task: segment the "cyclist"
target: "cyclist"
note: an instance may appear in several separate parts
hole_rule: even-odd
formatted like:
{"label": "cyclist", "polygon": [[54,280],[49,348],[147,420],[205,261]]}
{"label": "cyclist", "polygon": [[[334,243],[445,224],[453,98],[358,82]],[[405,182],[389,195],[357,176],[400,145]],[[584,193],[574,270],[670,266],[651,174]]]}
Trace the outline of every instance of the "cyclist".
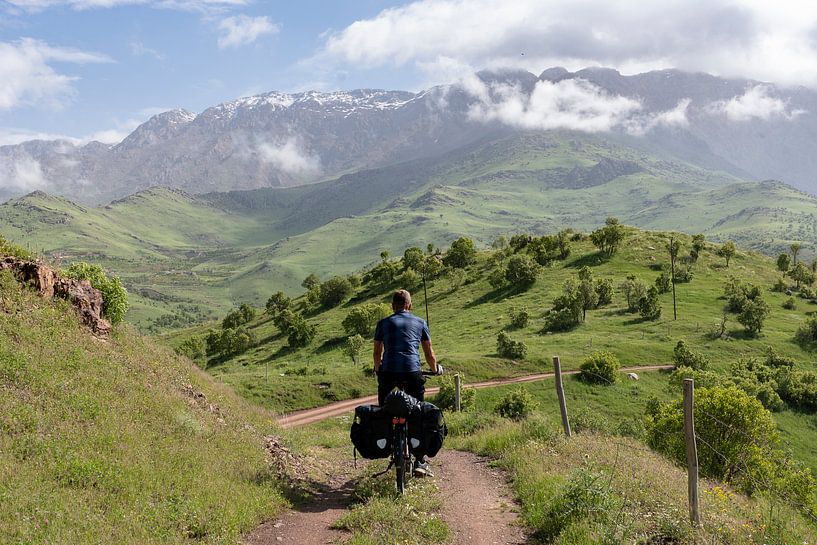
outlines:
{"label": "cyclist", "polygon": [[[379,321],[375,331],[373,356],[375,372],[378,378],[378,403],[382,406],[387,395],[396,387],[423,402],[425,390],[425,378],[422,374],[418,348],[422,346],[425,359],[433,373],[442,374],[442,366],[438,365],[431,343],[430,335],[427,323],[410,312],[412,305],[410,293],[406,290],[398,290],[393,294],[392,301],[393,314]],[[413,469],[415,474],[419,476],[431,475],[428,463],[423,452],[418,449],[414,453],[416,458]]]}

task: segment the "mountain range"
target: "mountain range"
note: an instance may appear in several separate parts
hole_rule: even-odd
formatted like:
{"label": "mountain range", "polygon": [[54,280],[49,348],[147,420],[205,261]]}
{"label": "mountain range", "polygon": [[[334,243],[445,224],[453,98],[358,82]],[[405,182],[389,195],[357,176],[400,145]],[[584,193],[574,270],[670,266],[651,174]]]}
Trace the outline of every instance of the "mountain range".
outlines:
{"label": "mountain range", "polygon": [[87,204],[103,204],[154,186],[176,188],[192,194],[269,187],[284,187],[333,179],[341,175],[421,159],[434,158],[481,141],[531,130],[564,130],[601,135],[649,153],[752,180],[777,179],[813,194],[817,189],[814,173],[817,161],[817,92],[804,88],[785,88],[746,79],[725,79],[705,74],[666,70],[626,76],[612,69],[590,68],[574,72],[552,67],[538,76],[525,71],[484,71],[454,84],[434,87],[417,93],[366,89],[336,92],[269,93],[222,103],[198,114],[176,109],[152,117],[113,147],[96,142],[82,144],[66,140],[34,141],[0,148],[0,199],[41,190]]}

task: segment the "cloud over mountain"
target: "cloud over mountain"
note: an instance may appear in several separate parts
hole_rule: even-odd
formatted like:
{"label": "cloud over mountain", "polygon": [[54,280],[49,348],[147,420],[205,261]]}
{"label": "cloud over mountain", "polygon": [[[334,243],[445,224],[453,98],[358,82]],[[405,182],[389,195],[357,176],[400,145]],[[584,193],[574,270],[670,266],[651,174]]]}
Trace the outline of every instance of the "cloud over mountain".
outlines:
{"label": "cloud over mountain", "polygon": [[746,89],[745,93],[727,100],[718,101],[711,104],[707,108],[710,112],[723,114],[731,121],[749,121],[753,119],[766,120],[774,118],[793,119],[805,112],[801,110],[791,110],[786,101],[773,95],[773,89],[767,85],[756,85]]}

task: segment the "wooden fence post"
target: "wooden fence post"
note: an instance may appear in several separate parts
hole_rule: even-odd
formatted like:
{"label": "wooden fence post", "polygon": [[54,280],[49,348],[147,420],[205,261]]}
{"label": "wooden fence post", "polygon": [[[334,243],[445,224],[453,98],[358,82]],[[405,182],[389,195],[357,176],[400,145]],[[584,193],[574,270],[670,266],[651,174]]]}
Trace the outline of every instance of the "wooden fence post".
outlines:
{"label": "wooden fence post", "polygon": [[695,525],[700,525],[701,521],[700,515],[698,489],[698,475],[699,471],[696,441],[694,423],[694,379],[688,378],[683,380],[683,387],[684,397],[683,401],[684,419],[684,429],[688,469],[688,486],[689,508],[690,521]]}
{"label": "wooden fence post", "polygon": [[561,374],[561,365],[559,356],[554,356],[553,361],[555,373],[555,382],[564,430],[567,437],[571,437],[571,431],[566,406]]}
{"label": "wooden fence post", "polygon": [[461,412],[461,377],[459,373],[454,375],[455,387],[455,407],[457,412]]}

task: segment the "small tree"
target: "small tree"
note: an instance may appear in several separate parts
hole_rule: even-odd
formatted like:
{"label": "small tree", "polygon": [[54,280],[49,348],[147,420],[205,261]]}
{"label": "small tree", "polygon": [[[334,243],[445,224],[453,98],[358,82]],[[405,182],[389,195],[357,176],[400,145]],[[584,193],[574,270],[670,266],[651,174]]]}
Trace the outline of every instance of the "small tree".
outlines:
{"label": "small tree", "polygon": [[177,349],[176,352],[185,356],[194,361],[202,360],[206,356],[207,350],[207,346],[204,338],[199,336],[194,336],[183,341]]}
{"label": "small tree", "polygon": [[801,244],[797,243],[793,243],[790,245],[790,249],[792,253],[792,260],[794,265],[798,264],[797,263],[797,259],[799,252],[802,248]]}
{"label": "small tree", "polygon": [[777,259],[777,269],[782,272],[788,272],[791,266],[791,260],[790,256],[786,253],[781,253]]}
{"label": "small tree", "polygon": [[673,352],[673,361],[676,368],[681,367],[687,367],[696,370],[706,370],[709,365],[709,359],[703,354],[690,350],[684,341],[680,340],[676,345]]}
{"label": "small tree", "polygon": [[292,300],[281,291],[278,291],[267,299],[265,307],[267,313],[273,316],[286,309],[291,308]]}
{"label": "small tree", "polygon": [[596,308],[598,304],[598,296],[593,283],[592,271],[589,267],[585,266],[578,271],[579,282],[577,288],[577,293],[582,309],[582,321],[586,321],[586,314],[587,310]]}
{"label": "small tree", "polygon": [[602,307],[612,303],[613,291],[613,284],[611,279],[597,279],[595,282],[595,290],[597,298],[597,306]]}
{"label": "small tree", "polygon": [[802,263],[796,263],[792,269],[788,273],[791,278],[795,281],[798,289],[804,284],[811,285],[814,281],[814,274]]}
{"label": "small tree", "polygon": [[411,268],[407,268],[403,273],[396,277],[396,284],[402,288],[400,289],[406,289],[412,291],[416,288],[421,285],[422,279],[420,275]]}
{"label": "small tree", "polygon": [[602,384],[607,385],[614,384],[618,378],[618,371],[620,367],[620,362],[613,354],[603,351],[599,351],[593,353],[585,359],[580,368],[579,378],[583,381],[592,384]]}
{"label": "small tree", "polygon": [[320,278],[314,273],[311,273],[302,281],[301,286],[307,290],[307,291],[317,287],[321,284]]}
{"label": "small tree", "polygon": [[421,266],[425,256],[423,250],[418,247],[411,247],[405,250],[402,261],[404,269],[411,269],[416,271]]}
{"label": "small tree", "polygon": [[639,312],[642,318],[649,320],[656,320],[660,318],[661,314],[661,308],[658,291],[654,285],[647,290],[647,294],[639,300]]}
{"label": "small tree", "polygon": [[518,254],[511,257],[506,268],[505,275],[507,282],[521,289],[527,289],[535,282],[541,268],[529,256],[522,254]]}
{"label": "small tree", "polygon": [[298,315],[288,308],[286,308],[273,315],[272,321],[282,334],[288,334],[291,326],[295,321]]}
{"label": "small tree", "polygon": [[624,295],[627,303],[627,310],[630,312],[638,312],[640,300],[647,294],[647,288],[643,281],[639,280],[635,275],[630,275],[618,286]]}
{"label": "small tree", "polygon": [[532,411],[536,409],[538,404],[527,390],[521,386],[505,395],[500,401],[495,409],[498,414],[504,418],[517,419],[525,419]]}
{"label": "small tree", "polygon": [[356,334],[371,339],[373,335],[375,326],[379,320],[389,315],[391,311],[390,307],[384,304],[369,303],[355,306],[342,321],[342,325],[346,333],[351,336]]}
{"label": "small tree", "polygon": [[526,327],[528,325],[530,316],[528,311],[526,307],[522,307],[518,308],[515,307],[510,309],[509,314],[511,322],[511,327],[518,329]]}
{"label": "small tree", "polygon": [[754,300],[750,300],[744,305],[742,310],[737,317],[737,321],[743,325],[751,336],[757,336],[760,332],[766,319],[770,313],[770,309],[767,303],[760,297],[756,297]]}
{"label": "small tree", "polygon": [[527,347],[524,342],[511,339],[509,335],[503,331],[498,334],[497,341],[497,352],[501,357],[511,359],[525,359],[527,352]]}
{"label": "small tree", "polygon": [[476,259],[476,250],[473,240],[467,237],[460,237],[452,243],[451,247],[444,257],[443,261],[445,265],[456,268],[464,268],[473,263]]}
{"label": "small tree", "polygon": [[702,234],[695,234],[692,239],[692,248],[690,251],[690,257],[693,263],[697,261],[701,253],[705,247],[705,236]]}
{"label": "small tree", "polygon": [[716,252],[719,257],[723,257],[726,261],[726,267],[728,268],[731,260],[736,254],[737,251],[734,242],[728,241],[720,247]]}
{"label": "small tree", "polygon": [[605,227],[595,230],[590,234],[590,238],[594,245],[605,255],[609,257],[615,254],[625,237],[625,232],[624,228],[619,222],[618,218],[610,217],[605,221]]}
{"label": "small tree", "polygon": [[347,337],[344,347],[344,353],[353,359],[353,363],[357,364],[359,356],[366,344],[366,340],[358,334]]}
{"label": "small tree", "polygon": [[323,307],[328,308],[332,308],[339,305],[350,296],[353,290],[348,278],[344,277],[336,276],[321,284],[320,289],[320,302]]}
{"label": "small tree", "polygon": [[300,315],[296,315],[295,319],[289,327],[288,336],[288,344],[290,348],[295,349],[306,346],[312,342],[316,334],[316,328],[314,325],[310,324]]}
{"label": "small tree", "polygon": [[506,236],[500,235],[492,242],[491,247],[494,250],[503,250],[508,247],[508,240]]}
{"label": "small tree", "polygon": [[658,291],[662,294],[667,293],[671,291],[671,280],[670,276],[665,272],[661,272],[659,276],[655,279],[655,286]]}

